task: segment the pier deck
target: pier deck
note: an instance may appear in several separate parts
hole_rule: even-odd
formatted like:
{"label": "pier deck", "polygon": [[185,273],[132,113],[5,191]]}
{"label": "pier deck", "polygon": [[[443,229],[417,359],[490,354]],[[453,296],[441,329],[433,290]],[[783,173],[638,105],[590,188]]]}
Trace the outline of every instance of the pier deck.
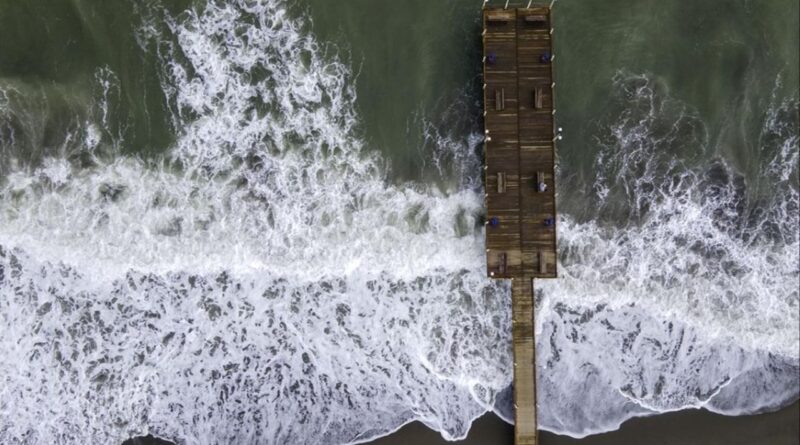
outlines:
{"label": "pier deck", "polygon": [[485,7],[483,13],[485,156],[487,274],[494,279],[512,279],[513,352],[514,357],[515,439],[517,444],[537,444],[533,294],[533,278],[556,278],[556,233],[554,124],[552,58],[552,31],[549,7],[508,9]]}

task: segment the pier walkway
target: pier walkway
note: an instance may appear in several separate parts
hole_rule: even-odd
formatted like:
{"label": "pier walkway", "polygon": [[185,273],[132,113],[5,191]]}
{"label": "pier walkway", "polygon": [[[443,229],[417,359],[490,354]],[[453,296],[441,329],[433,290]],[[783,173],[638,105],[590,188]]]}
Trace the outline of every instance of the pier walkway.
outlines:
{"label": "pier walkway", "polygon": [[518,445],[537,444],[533,278],[552,278],[557,277],[555,183],[554,179],[555,147],[552,64],[553,60],[550,9],[546,7],[521,8],[513,9],[485,7],[483,11],[485,158],[487,274],[494,279],[512,279],[512,297],[515,417],[515,440]]}

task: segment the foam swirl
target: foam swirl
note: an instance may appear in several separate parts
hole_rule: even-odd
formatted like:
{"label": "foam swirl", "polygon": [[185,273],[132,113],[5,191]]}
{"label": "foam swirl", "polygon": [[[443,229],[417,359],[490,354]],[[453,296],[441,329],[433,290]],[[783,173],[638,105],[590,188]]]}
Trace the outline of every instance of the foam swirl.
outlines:
{"label": "foam swirl", "polygon": [[[216,1],[173,17],[157,5],[142,6],[137,40],[143,52],[159,54],[163,91],[177,139],[164,159],[144,160],[122,155],[114,148],[125,143],[109,131],[107,117],[119,93],[117,76],[107,68],[97,68],[97,97],[65,130],[91,164],[50,152],[33,172],[9,163],[0,187],[0,353],[9,359],[0,364],[0,440],[4,443],[109,443],[149,432],[185,443],[358,443],[388,433],[413,420],[421,420],[450,440],[464,436],[473,420],[491,408],[509,419],[507,388],[511,380],[510,311],[507,286],[485,279],[479,162],[469,153],[478,136],[452,137],[426,125],[436,168],[455,162],[461,186],[447,194],[432,186],[387,183],[387,164],[359,139],[353,79],[348,66],[312,37],[307,22],[289,12],[282,1]],[[769,110],[759,144],[771,154],[760,168],[770,182],[760,195],[721,157],[709,163],[690,155],[710,146],[702,119],[647,76],[622,73],[613,81],[622,114],[607,116],[598,129],[594,216],[586,222],[563,214],[559,227],[561,279],[540,283],[536,300],[541,428],[577,436],[612,429],[631,416],[702,406],[731,415],[775,408],[797,398],[798,338],[797,100],[775,103]],[[22,120],[31,105],[12,102],[7,88],[0,90],[0,147],[13,147],[19,134],[4,130],[7,116]]]}

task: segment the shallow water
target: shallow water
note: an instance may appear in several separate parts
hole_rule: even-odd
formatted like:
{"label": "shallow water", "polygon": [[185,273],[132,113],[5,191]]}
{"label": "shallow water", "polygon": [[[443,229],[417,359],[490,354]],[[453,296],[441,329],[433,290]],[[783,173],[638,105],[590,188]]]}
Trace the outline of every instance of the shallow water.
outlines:
{"label": "shallow water", "polygon": [[[112,7],[76,1],[53,8],[43,2],[0,2],[0,351],[7,359],[0,366],[0,437],[4,443],[107,443],[149,433],[187,443],[354,443],[391,432],[406,422],[419,419],[448,438],[464,437],[472,420],[491,409],[510,419],[510,311],[507,286],[484,279],[480,156],[479,4],[447,1],[409,3],[241,1],[233,2],[128,2]],[[578,437],[615,428],[631,416],[702,406],[731,416],[775,409],[797,400],[799,359],[798,158],[798,2],[585,2],[561,0],[556,5],[557,118],[566,135],[559,147],[560,279],[537,282],[539,418],[541,428]]]}

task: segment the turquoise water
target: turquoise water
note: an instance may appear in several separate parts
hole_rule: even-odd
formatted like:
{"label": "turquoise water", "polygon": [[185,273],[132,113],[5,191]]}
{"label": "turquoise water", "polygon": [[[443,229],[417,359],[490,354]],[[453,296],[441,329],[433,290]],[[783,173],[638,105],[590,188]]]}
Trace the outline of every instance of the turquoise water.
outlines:
{"label": "turquoise water", "polygon": [[[0,440],[4,443],[111,443],[148,433],[187,443],[358,443],[387,433],[418,419],[451,440],[466,435],[472,420],[489,410],[512,420],[509,288],[484,278],[479,2],[235,1],[18,2],[0,1],[0,352],[7,359],[0,367]],[[539,419],[541,428],[578,437],[614,429],[630,417],[701,406],[730,416],[773,410],[797,400],[799,356],[798,131],[800,4],[796,1],[558,1],[555,5],[557,124],[565,129],[558,151],[559,279],[536,283]]]}

